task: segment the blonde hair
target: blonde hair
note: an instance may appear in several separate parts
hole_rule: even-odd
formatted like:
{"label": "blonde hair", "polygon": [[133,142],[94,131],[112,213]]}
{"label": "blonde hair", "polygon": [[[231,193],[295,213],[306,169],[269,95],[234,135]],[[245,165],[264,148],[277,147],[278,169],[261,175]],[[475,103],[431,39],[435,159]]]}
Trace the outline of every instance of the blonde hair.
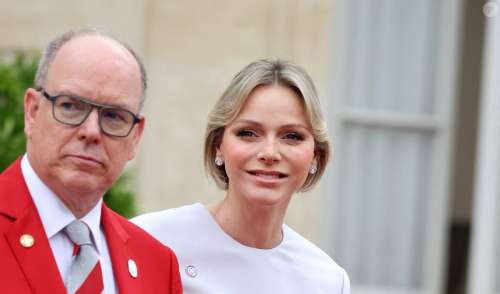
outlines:
{"label": "blonde hair", "polygon": [[282,85],[295,91],[302,100],[307,118],[310,123],[315,143],[315,158],[317,162],[317,173],[309,174],[300,190],[305,191],[313,187],[319,180],[323,174],[330,156],[330,146],[328,134],[320,103],[313,81],[305,71],[298,66],[286,61],[262,59],[251,63],[241,70],[234,78],[209,114],[205,137],[204,152],[204,162],[207,173],[211,175],[220,188],[226,190],[229,182],[224,166],[217,166],[214,161],[219,146],[226,126],[239,114],[247,98],[254,89],[262,85]]}

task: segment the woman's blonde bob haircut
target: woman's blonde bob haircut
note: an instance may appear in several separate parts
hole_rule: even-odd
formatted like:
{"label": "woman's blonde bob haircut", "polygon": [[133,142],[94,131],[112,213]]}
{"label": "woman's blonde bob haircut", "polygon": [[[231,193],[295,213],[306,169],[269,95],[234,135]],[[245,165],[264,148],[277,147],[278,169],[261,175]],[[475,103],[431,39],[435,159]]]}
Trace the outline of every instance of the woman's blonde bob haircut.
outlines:
{"label": "woman's blonde bob haircut", "polygon": [[227,190],[229,180],[224,165],[218,167],[214,161],[224,133],[225,127],[235,119],[244,105],[247,98],[254,89],[263,85],[279,85],[287,87],[295,91],[302,100],[308,120],[311,126],[315,144],[315,158],[317,162],[317,173],[309,174],[300,190],[305,191],[313,187],[323,174],[330,155],[330,144],[325,121],[322,113],[321,107],[313,81],[303,69],[291,63],[285,61],[264,59],[253,62],[241,70],[233,79],[226,90],[216,103],[209,115],[205,137],[204,152],[204,161],[206,170],[214,179],[217,185],[222,189]]}

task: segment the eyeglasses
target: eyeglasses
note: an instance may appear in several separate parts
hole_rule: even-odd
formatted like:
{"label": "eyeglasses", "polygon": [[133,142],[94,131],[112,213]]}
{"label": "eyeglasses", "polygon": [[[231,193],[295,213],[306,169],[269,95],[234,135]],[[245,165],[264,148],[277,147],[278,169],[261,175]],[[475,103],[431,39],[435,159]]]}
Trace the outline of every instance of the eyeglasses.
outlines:
{"label": "eyeglasses", "polygon": [[127,137],[133,128],[141,120],[138,116],[128,110],[92,102],[83,98],[69,95],[61,95],[51,96],[43,89],[39,89],[43,96],[52,102],[52,110],[54,119],[61,123],[72,126],[78,126],[82,124],[92,112],[93,108],[97,108],[98,112],[98,120],[101,131],[107,135],[115,137]]}

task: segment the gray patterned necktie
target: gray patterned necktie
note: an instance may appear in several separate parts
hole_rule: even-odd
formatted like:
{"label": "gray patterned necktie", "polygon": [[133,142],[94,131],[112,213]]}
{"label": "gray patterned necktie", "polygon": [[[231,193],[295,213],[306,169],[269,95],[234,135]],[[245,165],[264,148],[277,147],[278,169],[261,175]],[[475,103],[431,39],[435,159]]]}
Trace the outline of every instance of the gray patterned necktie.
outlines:
{"label": "gray patterned necktie", "polygon": [[93,248],[89,228],[85,223],[79,220],[76,220],[65,227],[65,231],[73,243],[79,246],[79,249],[77,253],[73,258],[70,270],[70,272],[65,284],[66,288],[70,294],[77,293],[100,293],[103,288],[102,274],[100,266],[98,254]]}

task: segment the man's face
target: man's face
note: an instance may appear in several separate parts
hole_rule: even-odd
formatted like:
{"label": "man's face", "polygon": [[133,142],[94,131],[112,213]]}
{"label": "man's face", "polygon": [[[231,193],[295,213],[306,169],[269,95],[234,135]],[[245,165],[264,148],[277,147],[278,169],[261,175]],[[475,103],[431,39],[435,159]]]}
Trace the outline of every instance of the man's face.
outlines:
{"label": "man's face", "polygon": [[[120,174],[128,161],[134,158],[144,125],[144,120],[137,124],[127,137],[121,138],[108,136],[100,130],[97,109],[94,108],[82,125],[76,127],[63,124],[55,120],[52,113],[52,103],[36,90],[28,89],[25,95],[25,132],[28,138],[27,151],[31,165],[43,181],[61,198],[74,214],[86,213],[112,185]],[[141,91],[140,71],[136,62],[127,50],[112,40],[94,35],[76,37],[64,45],[59,51],[49,69],[44,89],[48,94],[53,96],[64,94],[81,97],[97,103],[120,107],[135,113],[139,110]]]}

